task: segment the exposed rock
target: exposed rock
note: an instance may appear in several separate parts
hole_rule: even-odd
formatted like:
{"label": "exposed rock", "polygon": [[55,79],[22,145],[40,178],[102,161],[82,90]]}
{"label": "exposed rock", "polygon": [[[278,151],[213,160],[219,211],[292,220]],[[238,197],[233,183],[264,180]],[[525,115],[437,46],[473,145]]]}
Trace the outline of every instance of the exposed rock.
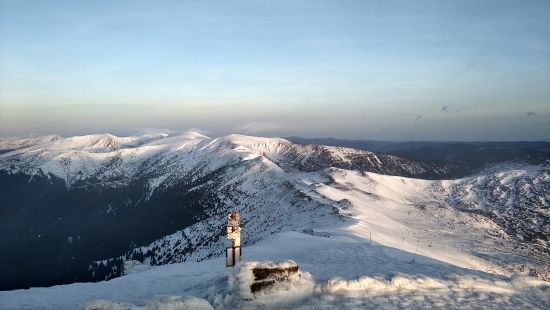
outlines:
{"label": "exposed rock", "polygon": [[255,293],[265,289],[271,287],[278,282],[289,281],[290,277],[296,274],[300,277],[298,265],[293,262],[287,262],[285,263],[279,263],[271,264],[267,266],[260,266],[252,269],[254,277],[254,282],[252,283],[250,288],[252,293]]}

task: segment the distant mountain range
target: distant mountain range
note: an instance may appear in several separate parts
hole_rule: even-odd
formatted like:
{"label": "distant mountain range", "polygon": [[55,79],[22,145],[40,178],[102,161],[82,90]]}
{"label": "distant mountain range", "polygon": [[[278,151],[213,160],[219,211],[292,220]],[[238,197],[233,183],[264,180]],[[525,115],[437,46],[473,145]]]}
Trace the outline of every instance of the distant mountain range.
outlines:
{"label": "distant mountain range", "polygon": [[[465,161],[451,160],[415,160],[348,147],[295,143],[285,139],[232,135],[216,138],[209,138],[197,132],[186,132],[179,134],[148,134],[126,137],[102,134],[64,138],[54,135],[30,139],[0,140],[0,231],[0,275],[0,290],[109,279],[125,273],[125,263],[132,260],[154,265],[193,260],[198,261],[222,255],[224,247],[224,226],[227,213],[234,209],[244,214],[242,226],[249,233],[242,236],[245,247],[276,233],[290,230],[311,231],[320,225],[343,220],[339,211],[351,207],[347,199],[336,200],[323,196],[318,189],[347,186],[374,197],[382,194],[358,188],[354,182],[347,184],[335,182],[338,173],[347,171],[357,173],[370,180],[378,176],[397,176],[411,179],[427,188],[429,195],[418,200],[418,205],[448,205],[462,213],[485,217],[494,223],[515,244],[524,242],[523,255],[545,258],[548,253],[549,219],[545,211],[550,200],[549,169],[543,157],[514,157],[516,162],[501,164],[465,178],[443,181],[464,174]],[[464,154],[468,153],[470,145],[465,143]],[[439,148],[448,152],[450,145]],[[536,151],[546,155],[543,142],[543,149]]]}
{"label": "distant mountain range", "polygon": [[531,142],[434,142],[427,141],[411,142],[400,142],[365,140],[352,140],[328,138],[303,138],[294,136],[285,138],[295,143],[304,144],[313,144],[346,147],[362,150],[368,150],[381,153],[393,155],[412,160],[427,162],[443,162],[460,164],[463,172],[484,167],[491,164],[507,161],[514,161],[518,160],[536,162],[540,162],[550,160],[550,142],[545,141]]}

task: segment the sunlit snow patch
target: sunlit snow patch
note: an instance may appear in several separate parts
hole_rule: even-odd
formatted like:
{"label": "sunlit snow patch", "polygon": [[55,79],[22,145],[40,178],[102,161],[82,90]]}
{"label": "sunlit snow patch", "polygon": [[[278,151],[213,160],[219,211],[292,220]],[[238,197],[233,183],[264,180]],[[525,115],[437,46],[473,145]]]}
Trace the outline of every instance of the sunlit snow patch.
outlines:
{"label": "sunlit snow patch", "polygon": [[129,303],[123,303],[100,300],[92,302],[86,305],[84,309],[87,310],[140,310],[142,309],[147,310],[168,310],[172,309],[185,310],[209,310],[213,309],[211,305],[206,300],[195,297],[165,296],[148,303],[142,307]]}

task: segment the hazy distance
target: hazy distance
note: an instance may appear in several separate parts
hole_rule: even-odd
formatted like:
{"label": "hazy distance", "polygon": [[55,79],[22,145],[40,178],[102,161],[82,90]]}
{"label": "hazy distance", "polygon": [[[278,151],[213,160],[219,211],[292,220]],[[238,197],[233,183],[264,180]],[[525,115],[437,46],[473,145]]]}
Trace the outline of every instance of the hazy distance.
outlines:
{"label": "hazy distance", "polygon": [[198,127],[214,135],[234,133],[274,136],[330,137],[356,139],[401,140],[550,140],[550,8],[549,1],[464,1],[458,2],[426,1],[281,1],[266,3],[262,1],[207,2],[163,1],[107,1],[81,2],[1,1],[0,9],[0,136],[20,136],[35,133],[57,133],[64,135],[105,132],[123,135],[142,127],[169,128],[175,131]]}

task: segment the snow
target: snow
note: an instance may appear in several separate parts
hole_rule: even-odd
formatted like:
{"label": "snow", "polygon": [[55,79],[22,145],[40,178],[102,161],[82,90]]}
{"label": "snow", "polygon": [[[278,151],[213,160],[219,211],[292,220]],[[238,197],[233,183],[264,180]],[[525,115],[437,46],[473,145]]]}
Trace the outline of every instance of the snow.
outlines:
{"label": "snow", "polygon": [[290,275],[288,281],[283,281],[275,283],[275,285],[255,294],[251,292],[251,286],[254,281],[253,269],[258,267],[263,268],[276,266],[280,267],[295,266],[295,262],[289,261],[278,263],[274,263],[270,261],[258,262],[253,261],[245,263],[237,267],[236,272],[228,277],[228,289],[226,294],[217,294],[210,298],[215,306],[220,307],[230,307],[234,305],[242,304],[242,300],[246,300],[251,301],[251,305],[257,306],[278,303],[284,300],[285,303],[290,303],[305,298],[313,292],[315,285],[311,275],[307,272],[301,272]]}
{"label": "snow", "polygon": [[[261,241],[243,248],[244,265],[234,270],[224,268],[224,257],[194,262],[190,259],[185,262],[161,266],[151,266],[134,263],[127,275],[106,282],[82,283],[44,288],[0,292],[0,306],[6,309],[60,309],[90,308],[109,309],[170,309],[190,302],[194,307],[235,308],[296,308],[301,309],[386,307],[407,308],[502,308],[549,307],[550,283],[522,275],[515,275],[510,270],[503,268],[508,262],[506,257],[484,246],[491,245],[492,234],[500,229],[494,223],[454,208],[429,206],[429,202],[436,199],[441,185],[444,190],[460,184],[463,180],[439,182],[365,173],[332,168],[320,173],[297,173],[286,175],[300,192],[313,199],[314,203],[339,205],[342,200],[350,203],[337,212],[348,220],[332,221],[325,217],[319,217],[315,228],[282,232],[262,237]],[[267,261],[278,262],[291,259],[299,265],[302,276],[260,295],[251,295],[247,288],[251,280],[246,271]],[[209,230],[210,224],[201,222],[192,229],[184,231],[195,245],[198,235],[193,233],[193,229],[199,232]],[[167,249],[184,238],[180,232],[168,237]],[[296,217],[294,224],[307,227],[307,221]],[[271,171],[270,178],[280,177],[281,171]],[[255,185],[244,182],[243,187],[253,191]],[[251,235],[256,230],[250,227],[242,233]],[[418,204],[426,204],[422,212],[418,212]],[[291,216],[283,221],[293,221]],[[282,210],[272,209],[273,214]]]}
{"label": "snow", "polygon": [[[223,257],[196,263],[183,263],[153,267],[145,271],[131,274],[105,282],[91,283],[80,283],[44,288],[0,292],[0,304],[2,309],[76,309],[95,306],[101,309],[157,309],[173,309],[181,303],[197,303],[207,308],[206,301],[215,308],[254,308],[261,307],[310,309],[315,308],[408,307],[433,308],[449,307],[453,308],[476,307],[503,308],[548,307],[550,299],[550,283],[527,277],[506,277],[458,267],[423,256],[376,244],[370,245],[365,239],[349,234],[337,226],[326,229],[332,236],[328,238],[295,232],[282,233],[244,250],[245,260],[252,262],[244,265],[242,269],[225,269]],[[265,260],[284,261],[293,259],[300,267],[303,276],[251,300],[246,287],[250,280],[243,271]],[[184,296],[194,296],[201,299],[190,299]]]}
{"label": "snow", "polygon": [[[25,148],[0,155],[5,164],[0,169],[36,173],[36,169],[62,177],[70,184],[91,175],[99,175],[101,180],[131,177],[139,173],[148,173],[149,196],[160,186],[167,186],[198,166],[206,171],[232,165],[216,194],[224,208],[239,210],[247,225],[243,232],[243,256],[246,263],[234,270],[225,268],[224,257],[209,258],[223,250],[225,239],[215,239],[215,231],[226,221],[226,214],[213,205],[211,216],[185,229],[141,247],[144,252],[157,246],[169,250],[190,245],[194,250],[175,264],[152,266],[126,260],[126,275],[109,281],[0,292],[0,309],[97,309],[246,308],[270,307],[275,308],[501,308],[550,307],[550,283],[526,276],[532,270],[547,272],[544,253],[548,243],[541,242],[542,252],[511,237],[506,227],[496,221],[501,218],[515,225],[522,219],[507,208],[522,205],[522,212],[534,211],[529,224],[546,233],[548,226],[543,220],[549,206],[547,188],[550,174],[546,166],[502,165],[464,179],[438,181],[417,179],[335,168],[306,172],[291,166],[306,162],[315,151],[313,146],[296,147],[283,139],[234,135],[213,139],[196,130],[177,134],[131,137],[96,135],[29,143]],[[300,266],[301,276],[260,295],[252,295],[246,288],[251,283],[249,269],[267,262],[282,262],[292,260]],[[347,162],[353,150],[342,148],[325,148],[329,155]],[[496,219],[465,211],[479,208],[492,211]],[[364,151],[366,159],[382,165],[386,159]],[[17,158],[22,164],[12,169],[10,158]],[[115,159],[120,160],[108,170],[100,169]],[[300,156],[287,157],[291,150]],[[151,160],[155,165],[146,165]]]}
{"label": "snow", "polygon": [[161,184],[167,179],[168,175],[162,175],[162,176],[155,178],[150,179],[149,182],[149,192],[147,196],[147,199],[149,199],[157,187]]}
{"label": "snow", "polygon": [[[227,183],[229,190],[221,187],[218,196],[228,210],[235,209],[252,216],[245,230],[254,233],[243,234],[244,243],[249,245],[282,231],[294,230],[317,236],[331,236],[332,232],[327,232],[325,228],[346,221],[341,229],[345,232],[368,240],[373,243],[434,259],[460,267],[507,276],[518,274],[533,274],[548,275],[547,265],[541,263],[547,259],[543,246],[536,246],[511,238],[506,231],[507,227],[477,213],[464,212],[454,200],[446,201],[454,190],[468,188],[472,182],[479,182],[478,177],[448,181],[436,181],[415,179],[331,168],[324,171],[309,173],[287,172],[280,169],[258,168],[263,162],[257,162],[246,169],[232,171],[238,178]],[[158,240],[140,249],[143,254],[156,247],[161,249],[155,256],[157,260],[163,262],[200,261],[222,252],[224,239],[217,237],[215,233],[225,222],[225,214],[217,214],[182,231]],[[191,246],[194,250],[182,257],[164,259],[177,250],[186,250]],[[534,181],[545,177],[546,169],[540,167]],[[540,225],[544,229],[544,217],[536,221],[529,220],[530,225]],[[482,202],[490,200],[492,196],[485,193],[477,198]],[[243,198],[228,193],[238,192]],[[514,223],[519,222],[520,218],[515,216]],[[238,182],[235,188],[232,182]]]}
{"label": "snow", "polygon": [[35,145],[39,145],[53,142],[61,139],[61,136],[55,134],[51,135],[43,136],[39,137],[19,138],[6,138],[0,140],[0,150],[13,150],[31,146]]}
{"label": "snow", "polygon": [[426,172],[423,165],[384,155],[376,155],[372,153],[345,148],[294,144],[285,139],[232,135],[213,139],[196,130],[191,130],[178,133],[165,133],[147,129],[141,131],[141,135],[120,137],[109,134],[97,134],[62,138],[56,135],[29,139],[0,140],[0,149],[12,150],[0,155],[0,170],[10,173],[54,175],[64,180],[69,188],[75,183],[90,182],[100,182],[104,184],[115,181],[124,183],[133,178],[148,173],[159,174],[176,173],[181,175],[200,165],[206,165],[212,171],[229,163],[244,161],[260,160],[266,165],[278,170],[314,170],[333,162],[352,167],[357,158],[364,158],[363,163],[370,162],[371,169],[381,169],[393,173],[401,171],[412,174],[416,174]]}
{"label": "snow", "polygon": [[209,310],[214,308],[206,300],[196,297],[168,296],[164,296],[148,303],[142,307],[127,303],[122,303],[99,300],[88,304],[83,308],[86,310],[141,310],[139,309],[149,310]]}
{"label": "snow", "polygon": [[[429,193],[428,188],[433,182],[392,176],[385,176],[369,173],[362,174],[354,171],[333,170],[331,175],[337,184],[353,184],[352,189],[343,190],[337,186],[323,186],[315,189],[325,197],[338,201],[346,198],[354,205],[353,212],[354,218],[358,219],[357,224],[351,225],[348,229],[353,233],[359,236],[372,236],[373,240],[384,245],[414,253],[425,255],[460,267],[486,270],[483,261],[448,245],[446,238],[442,237],[437,229],[431,231],[423,230],[431,219],[416,218],[415,206],[411,204],[411,199],[421,199],[424,193]],[[467,232],[463,232],[461,238],[467,237]],[[456,241],[458,237],[453,236],[452,240]],[[493,265],[487,268],[495,268]]]}

